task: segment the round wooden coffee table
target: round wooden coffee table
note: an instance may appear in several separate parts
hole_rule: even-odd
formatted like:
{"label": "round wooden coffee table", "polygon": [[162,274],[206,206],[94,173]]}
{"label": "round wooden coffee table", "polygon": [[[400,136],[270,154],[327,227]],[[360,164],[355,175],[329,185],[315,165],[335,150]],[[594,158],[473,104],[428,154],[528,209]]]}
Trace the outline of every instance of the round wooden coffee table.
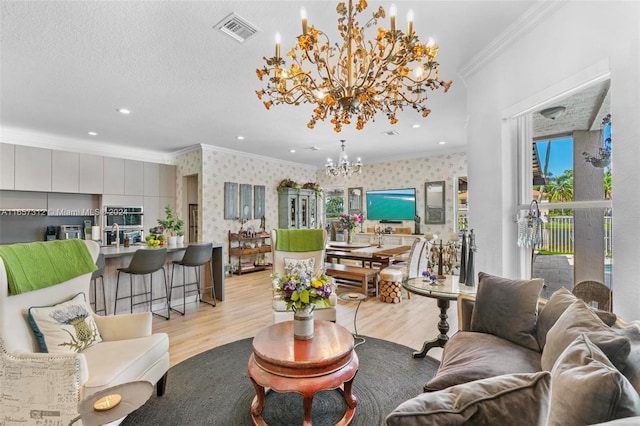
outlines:
{"label": "round wooden coffee table", "polygon": [[354,338],[348,330],[332,322],[315,320],[314,325],[314,337],[309,340],[296,340],[293,336],[293,320],[274,324],[260,331],[253,340],[253,352],[248,363],[248,373],[257,392],[251,406],[251,416],[255,425],[267,425],[261,416],[265,403],[265,388],[280,392],[297,392],[303,396],[304,419],[303,425],[311,425],[311,412],[313,397],[318,391],[341,388],[348,408],[338,425],[348,425],[354,416],[357,400],[352,393],[352,383],[359,366],[358,357],[354,350]]}

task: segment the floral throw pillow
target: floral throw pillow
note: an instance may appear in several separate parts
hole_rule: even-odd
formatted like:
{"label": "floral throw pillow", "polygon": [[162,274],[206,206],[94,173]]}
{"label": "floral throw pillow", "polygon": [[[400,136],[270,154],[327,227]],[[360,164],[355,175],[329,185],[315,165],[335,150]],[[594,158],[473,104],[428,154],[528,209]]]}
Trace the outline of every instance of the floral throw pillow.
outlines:
{"label": "floral throw pillow", "polygon": [[29,308],[28,313],[30,324],[35,334],[42,352],[49,353],[72,353],[79,352],[93,345],[102,341],[91,311],[88,307],[84,293],[79,293],[70,300],[52,306],[34,307]]}
{"label": "floral throw pillow", "polygon": [[286,275],[300,275],[304,273],[310,275],[314,275],[315,271],[315,258],[310,258],[303,259],[291,258],[284,258],[284,269]]}

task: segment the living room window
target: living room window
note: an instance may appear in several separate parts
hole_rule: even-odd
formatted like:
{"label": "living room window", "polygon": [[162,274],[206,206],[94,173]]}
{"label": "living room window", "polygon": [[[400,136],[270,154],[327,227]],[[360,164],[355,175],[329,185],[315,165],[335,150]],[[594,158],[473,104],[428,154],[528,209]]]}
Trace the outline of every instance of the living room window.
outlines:
{"label": "living room window", "polygon": [[[523,250],[523,256],[532,256],[526,262],[531,268],[531,275],[553,281],[571,290],[580,281],[600,281],[611,287],[613,274],[611,186],[613,176],[610,162],[611,148],[611,116],[609,112],[609,80],[593,85],[559,100],[555,100],[552,106],[541,107],[518,118],[519,161],[521,184],[519,188],[519,219],[529,215],[532,200],[537,201],[542,221],[542,241],[530,250]],[[562,112],[552,118],[546,117],[544,113],[548,109],[559,111],[561,106]]]}

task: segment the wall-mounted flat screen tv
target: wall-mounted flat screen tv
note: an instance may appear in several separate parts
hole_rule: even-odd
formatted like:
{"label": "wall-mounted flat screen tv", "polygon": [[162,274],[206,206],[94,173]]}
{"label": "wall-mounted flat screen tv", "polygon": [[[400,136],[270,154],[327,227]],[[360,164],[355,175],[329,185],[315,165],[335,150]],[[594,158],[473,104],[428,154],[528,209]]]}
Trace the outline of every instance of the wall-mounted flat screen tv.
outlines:
{"label": "wall-mounted flat screen tv", "polygon": [[406,188],[402,189],[372,190],[366,192],[367,220],[391,220],[395,221],[402,220],[414,220],[416,213],[416,188]]}

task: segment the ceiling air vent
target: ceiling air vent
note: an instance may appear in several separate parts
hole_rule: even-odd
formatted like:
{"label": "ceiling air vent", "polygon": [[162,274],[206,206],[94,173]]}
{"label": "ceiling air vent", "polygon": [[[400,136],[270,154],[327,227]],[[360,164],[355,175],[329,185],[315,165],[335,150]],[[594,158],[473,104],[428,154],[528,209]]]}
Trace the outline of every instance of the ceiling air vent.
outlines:
{"label": "ceiling air vent", "polygon": [[214,28],[231,37],[237,41],[243,43],[259,31],[260,31],[257,27],[245,20],[235,13],[231,13],[215,25]]}

